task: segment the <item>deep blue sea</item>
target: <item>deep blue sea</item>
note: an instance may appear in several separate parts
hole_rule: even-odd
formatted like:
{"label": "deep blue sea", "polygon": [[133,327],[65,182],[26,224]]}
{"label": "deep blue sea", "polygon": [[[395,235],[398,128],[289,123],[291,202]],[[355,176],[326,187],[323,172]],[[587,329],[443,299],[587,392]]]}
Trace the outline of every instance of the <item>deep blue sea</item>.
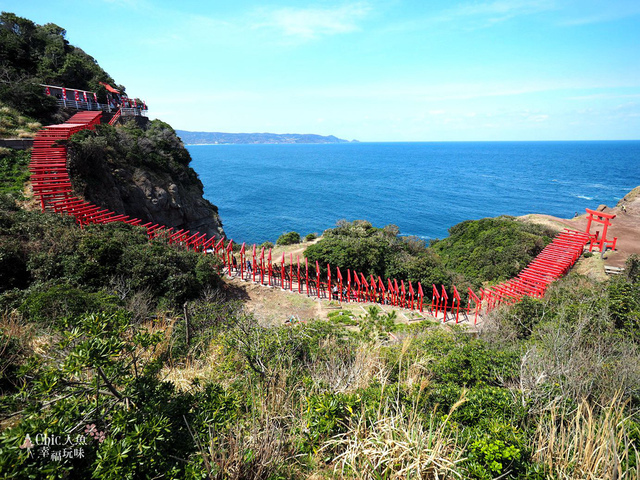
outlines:
{"label": "deep blue sea", "polygon": [[569,218],[601,204],[612,206],[629,191],[640,184],[640,141],[603,141],[599,142],[454,142],[432,143],[372,143],[276,145],[192,145],[187,147],[193,159],[191,164],[204,184],[205,197],[218,206],[226,234],[237,242],[260,243],[266,240],[275,241],[283,232],[296,231],[303,235],[312,232],[321,233],[341,219],[366,219],[376,226],[396,224],[402,233],[427,239],[447,237],[447,229],[461,221],[505,214],[517,216],[532,213],[540,213]]}

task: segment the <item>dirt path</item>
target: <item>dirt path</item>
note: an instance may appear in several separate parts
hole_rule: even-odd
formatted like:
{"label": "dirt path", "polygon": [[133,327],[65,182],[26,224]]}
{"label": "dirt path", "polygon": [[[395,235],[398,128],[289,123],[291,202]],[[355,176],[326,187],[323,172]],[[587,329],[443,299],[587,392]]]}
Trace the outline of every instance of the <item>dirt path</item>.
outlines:
{"label": "dirt path", "polygon": [[[236,290],[238,296],[241,297],[247,310],[254,314],[260,323],[266,325],[277,325],[285,323],[293,316],[296,320],[307,321],[314,319],[327,319],[327,315],[333,311],[340,310],[348,314],[359,316],[366,314],[369,307],[374,305],[383,311],[389,313],[395,310],[401,323],[410,323],[427,319],[432,320],[437,320],[427,313],[427,304],[423,312],[387,305],[382,305],[374,303],[360,303],[332,301],[297,293],[297,285],[294,285],[294,292],[276,287],[262,286],[256,283],[245,281],[236,276],[232,277],[225,275],[225,282]],[[474,318],[472,314],[469,318],[461,312],[458,319],[459,323],[474,327]],[[446,324],[455,324],[455,318],[449,313]],[[482,318],[478,317],[477,325],[482,324]],[[443,322],[443,316],[439,314],[438,321]]]}

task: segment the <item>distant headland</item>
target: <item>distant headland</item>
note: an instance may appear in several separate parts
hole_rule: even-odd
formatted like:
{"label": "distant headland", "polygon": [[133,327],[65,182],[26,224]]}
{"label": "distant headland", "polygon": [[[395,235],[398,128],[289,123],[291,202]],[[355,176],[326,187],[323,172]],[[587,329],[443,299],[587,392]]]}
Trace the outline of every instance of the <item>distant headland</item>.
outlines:
{"label": "distant headland", "polygon": [[341,143],[349,143],[349,141],[332,136],[334,135],[325,136],[313,134],[285,134],[263,133],[233,133],[211,132],[196,132],[180,130],[175,131],[185,144],[288,144],[318,144]]}

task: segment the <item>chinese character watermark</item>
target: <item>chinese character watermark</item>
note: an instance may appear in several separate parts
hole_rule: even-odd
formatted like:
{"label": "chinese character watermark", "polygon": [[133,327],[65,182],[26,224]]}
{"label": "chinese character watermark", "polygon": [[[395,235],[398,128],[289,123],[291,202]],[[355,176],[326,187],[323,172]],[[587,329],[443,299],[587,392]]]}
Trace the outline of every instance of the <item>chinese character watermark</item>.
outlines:
{"label": "chinese character watermark", "polygon": [[37,457],[59,462],[65,459],[77,459],[85,457],[84,447],[87,446],[87,440],[91,438],[101,444],[106,438],[105,432],[98,430],[95,424],[91,424],[86,426],[84,431],[85,435],[81,434],[73,435],[53,435],[45,433],[39,433],[32,439],[30,435],[26,433],[23,443],[18,447],[23,450],[27,450],[29,457]]}

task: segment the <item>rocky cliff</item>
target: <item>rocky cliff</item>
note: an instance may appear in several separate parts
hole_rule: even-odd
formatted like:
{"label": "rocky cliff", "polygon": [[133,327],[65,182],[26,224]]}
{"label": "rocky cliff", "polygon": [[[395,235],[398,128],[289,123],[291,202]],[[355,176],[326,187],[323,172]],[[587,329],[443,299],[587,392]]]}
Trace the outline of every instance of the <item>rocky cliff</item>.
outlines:
{"label": "rocky cliff", "polygon": [[197,231],[218,237],[225,235],[217,208],[203,197],[203,186],[194,170],[189,167],[190,156],[169,124],[156,120],[143,127],[132,123],[113,127],[106,125],[99,126],[95,132],[87,131],[79,133],[71,139],[69,147],[69,169],[75,193],[85,199],[105,208],[140,219],[181,229]]}

